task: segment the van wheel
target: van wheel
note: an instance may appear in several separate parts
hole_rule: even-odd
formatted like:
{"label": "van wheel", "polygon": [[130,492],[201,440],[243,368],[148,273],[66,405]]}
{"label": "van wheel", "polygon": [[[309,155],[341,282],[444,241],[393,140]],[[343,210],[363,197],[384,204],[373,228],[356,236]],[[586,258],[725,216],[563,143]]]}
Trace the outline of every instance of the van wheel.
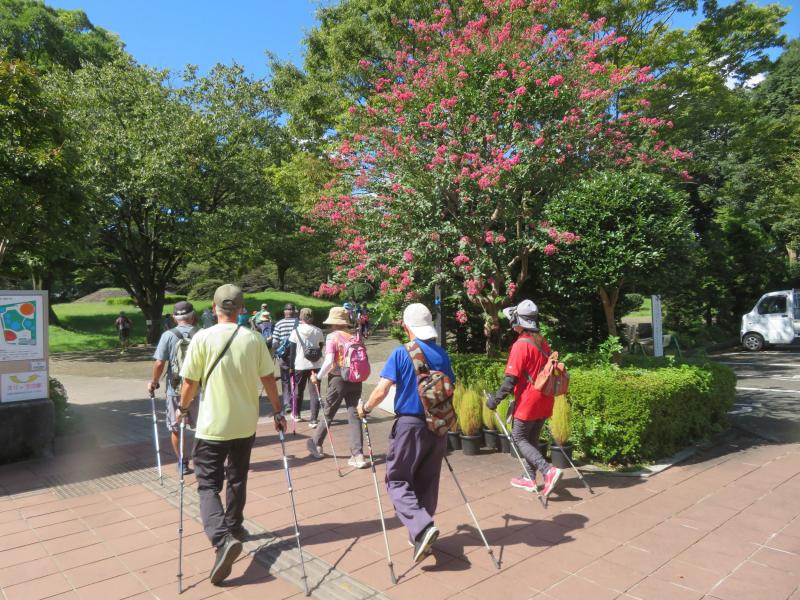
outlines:
{"label": "van wheel", "polygon": [[764,338],[760,334],[756,333],[747,333],[742,339],[742,344],[746,350],[754,352],[762,350],[764,347]]}

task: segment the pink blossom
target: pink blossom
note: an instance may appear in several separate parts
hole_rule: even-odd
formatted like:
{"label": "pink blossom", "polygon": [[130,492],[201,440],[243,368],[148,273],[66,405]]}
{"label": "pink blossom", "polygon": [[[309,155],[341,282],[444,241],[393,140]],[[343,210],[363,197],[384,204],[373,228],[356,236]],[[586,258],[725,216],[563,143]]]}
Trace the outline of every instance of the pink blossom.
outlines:
{"label": "pink blossom", "polygon": [[548,80],[548,85],[551,87],[557,87],[563,84],[564,80],[563,76],[559,74],[551,76]]}
{"label": "pink blossom", "polygon": [[503,244],[507,241],[504,235],[500,234],[496,234],[494,242],[497,244]]}
{"label": "pink blossom", "polygon": [[456,321],[460,324],[465,324],[468,320],[468,316],[465,310],[463,309],[459,309],[455,314]]}
{"label": "pink blossom", "polygon": [[488,244],[492,244],[494,241],[494,235],[493,231],[489,230],[487,230],[484,235],[484,241]]}
{"label": "pink blossom", "polygon": [[525,86],[519,86],[514,92],[515,95],[520,96],[525,94],[527,90]]}
{"label": "pink blossom", "polygon": [[452,261],[455,266],[459,266],[470,263],[470,258],[463,254],[458,254]]}
{"label": "pink blossom", "polygon": [[556,245],[551,243],[546,245],[543,250],[544,252],[547,256],[551,256],[558,252],[558,249]]}
{"label": "pink blossom", "polygon": [[390,284],[388,280],[382,280],[380,284],[379,288],[382,293],[385,293],[389,290]]}
{"label": "pink blossom", "polygon": [[516,283],[512,282],[507,285],[507,287],[506,294],[508,298],[513,298],[516,293],[517,289],[517,287]]}
{"label": "pink blossom", "polygon": [[483,288],[484,284],[482,280],[476,279],[467,279],[464,284],[468,295],[471,296],[477,296]]}
{"label": "pink blossom", "polygon": [[300,232],[302,233],[311,234],[315,233],[316,230],[313,228],[305,225],[301,225],[300,228]]}
{"label": "pink blossom", "polygon": [[410,250],[405,250],[403,253],[403,260],[407,262],[412,262],[414,258],[414,253]]}
{"label": "pink blossom", "polygon": [[545,141],[543,137],[540,137],[535,140],[534,140],[533,144],[538,147],[540,147],[544,145]]}

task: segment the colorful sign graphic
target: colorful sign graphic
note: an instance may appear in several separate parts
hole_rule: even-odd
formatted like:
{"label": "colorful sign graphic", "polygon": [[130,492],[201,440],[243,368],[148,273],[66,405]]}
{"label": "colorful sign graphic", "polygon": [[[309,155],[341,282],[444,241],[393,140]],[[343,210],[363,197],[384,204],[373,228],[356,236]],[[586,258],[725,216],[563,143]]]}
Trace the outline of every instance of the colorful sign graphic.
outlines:
{"label": "colorful sign graphic", "polygon": [[10,296],[0,295],[0,361],[33,360],[39,360],[44,358],[42,305],[40,299],[35,296]]}
{"label": "colorful sign graphic", "polygon": [[46,372],[21,372],[23,373],[3,374],[0,378],[0,395],[4,403],[9,402],[46,398],[48,394],[47,386],[48,380]]}

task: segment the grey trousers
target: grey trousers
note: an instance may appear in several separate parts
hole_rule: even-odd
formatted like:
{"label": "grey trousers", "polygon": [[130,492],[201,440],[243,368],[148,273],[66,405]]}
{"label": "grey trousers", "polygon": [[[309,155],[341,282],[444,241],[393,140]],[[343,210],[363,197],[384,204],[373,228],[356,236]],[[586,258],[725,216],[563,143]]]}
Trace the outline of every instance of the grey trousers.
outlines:
{"label": "grey trousers", "polygon": [[[344,381],[340,375],[331,375],[328,379],[327,397],[323,408],[328,422],[330,423],[344,399],[348,414],[348,427],[350,434],[350,447],[351,455],[363,454],[363,441],[361,423],[356,410],[362,391],[362,384]],[[324,421],[320,421],[312,436],[315,446],[321,446],[327,432]]]}
{"label": "grey trousers", "polygon": [[[201,518],[206,534],[213,546],[219,547],[231,529],[241,526],[243,521],[243,511],[246,499],[246,486],[252,447],[255,439],[255,434],[251,437],[224,441],[212,441],[197,438],[193,456],[200,506]],[[224,511],[220,497],[224,480],[227,480],[226,495],[226,506]]]}
{"label": "grey trousers", "polygon": [[517,447],[525,460],[529,463],[533,470],[531,475],[535,477],[535,472],[538,470],[543,476],[548,472],[552,465],[545,460],[538,448],[539,436],[544,423],[546,419],[530,420],[531,421],[514,418],[511,435]]}
{"label": "grey trousers", "polygon": [[442,461],[446,450],[446,436],[438,436],[430,431],[422,418],[407,416],[399,416],[395,421],[390,434],[386,460],[386,484],[388,494],[394,506],[397,516],[409,531],[410,537],[413,541],[432,522],[437,506]]}

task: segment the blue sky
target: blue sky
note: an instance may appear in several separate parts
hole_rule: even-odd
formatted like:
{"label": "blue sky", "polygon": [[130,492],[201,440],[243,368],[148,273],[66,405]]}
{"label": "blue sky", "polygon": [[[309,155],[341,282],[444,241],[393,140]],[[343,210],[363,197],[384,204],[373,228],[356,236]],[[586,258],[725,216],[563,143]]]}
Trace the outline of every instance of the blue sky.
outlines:
{"label": "blue sky", "polygon": [[[304,33],[314,27],[316,9],[320,0],[238,0],[227,2],[216,0],[46,0],[47,4],[60,8],[83,9],[93,23],[119,34],[129,51],[139,62],[161,68],[180,70],[188,63],[197,64],[203,73],[217,62],[229,63],[235,61],[245,66],[248,71],[260,75],[266,74],[264,52],[267,48],[282,58],[301,64],[303,48],[301,43]],[[793,6],[784,31],[791,39],[800,36],[800,0],[782,0],[781,4]],[[696,19],[689,15],[680,15],[674,26],[689,27]],[[324,0],[321,4],[331,4],[336,0]],[[761,6],[768,3],[763,0],[756,0]]]}

